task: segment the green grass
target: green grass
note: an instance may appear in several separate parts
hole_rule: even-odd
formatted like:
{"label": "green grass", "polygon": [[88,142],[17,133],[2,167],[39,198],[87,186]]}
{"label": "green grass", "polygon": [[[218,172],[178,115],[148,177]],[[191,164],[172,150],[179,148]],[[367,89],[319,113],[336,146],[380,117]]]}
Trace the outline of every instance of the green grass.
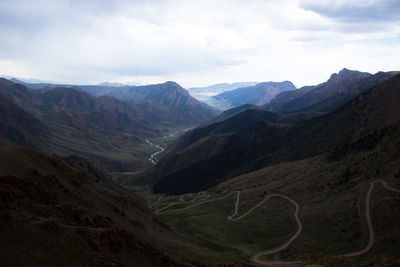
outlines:
{"label": "green grass", "polygon": [[[193,203],[184,203],[171,207],[164,212],[164,216],[174,229],[192,238],[204,250],[197,252],[206,254],[209,263],[214,263],[219,260],[246,264],[251,256],[256,253],[267,249],[277,247],[289,239],[298,228],[293,216],[294,212],[294,207],[285,200],[278,198],[272,198],[246,217],[239,221],[230,221],[226,218],[233,213],[236,199],[236,193],[230,196],[223,199],[207,203],[188,209],[182,209]],[[253,206],[264,198],[258,198],[256,202],[252,199],[248,199],[247,193],[242,193],[243,201],[240,206]],[[163,207],[172,202],[179,201],[178,197],[167,197],[160,202],[159,208]],[[210,199],[221,197],[213,195]]]}
{"label": "green grass", "polygon": [[[371,182],[376,179],[384,179],[396,188],[400,188],[400,181],[398,177],[400,172],[399,143],[389,139],[372,149],[346,155],[339,159],[330,160],[324,155],[293,162],[287,162],[271,166],[230,179],[209,190],[210,199],[238,190],[242,191],[239,214],[243,213],[263,199],[267,194],[280,193],[288,196],[300,205],[299,215],[303,225],[303,230],[297,239],[285,250],[270,257],[285,260],[312,258],[305,261],[309,263],[321,263],[327,266],[368,266],[373,263],[381,265],[386,256],[396,261],[400,261],[400,232],[398,225],[400,218],[400,194],[388,191],[377,183],[372,195],[372,220],[376,238],[373,248],[365,255],[352,258],[340,259],[334,256],[359,251],[367,246],[369,235],[365,215],[365,197]],[[220,261],[249,264],[249,259],[254,253],[278,246],[288,240],[295,231],[297,225],[293,218],[294,208],[290,203],[282,199],[272,198],[248,217],[238,222],[231,222],[226,219],[233,212],[235,196],[185,210],[179,209],[189,205],[183,203],[169,208],[161,217],[171,224],[175,230],[188,236],[199,246],[193,249],[195,254],[204,255],[204,261],[210,264]],[[160,207],[179,200],[179,196],[167,196],[161,201]],[[148,191],[142,194],[150,204],[154,203],[159,198]]]}

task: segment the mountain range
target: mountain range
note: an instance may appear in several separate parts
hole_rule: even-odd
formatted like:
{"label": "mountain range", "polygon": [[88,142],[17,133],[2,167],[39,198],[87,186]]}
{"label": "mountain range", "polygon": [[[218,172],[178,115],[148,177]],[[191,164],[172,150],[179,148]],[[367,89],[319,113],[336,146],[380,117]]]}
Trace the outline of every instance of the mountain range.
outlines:
{"label": "mountain range", "polygon": [[196,98],[219,110],[223,111],[246,104],[261,105],[268,103],[273,97],[281,92],[288,90],[295,90],[296,88],[291,82],[287,81],[283,82],[264,82],[260,83],[252,82],[244,82],[229,84],[219,84],[207,87],[189,89],[189,92]]}
{"label": "mountain range", "polygon": [[175,127],[188,127],[211,118],[216,112],[192,98],[185,91],[175,84],[170,87],[166,86],[164,95],[157,100],[165,104],[160,104],[145,100],[143,102],[134,104],[111,96],[102,96],[96,97],[75,88],[46,86],[42,88],[29,89],[25,85],[1,79],[0,84],[0,98],[2,99],[3,119],[6,123],[2,125],[1,138],[2,145],[20,144],[51,153],[57,153],[61,155],[69,155],[76,154],[86,157],[98,166],[106,170],[130,170],[148,164],[145,157],[147,153],[145,138],[161,135],[169,129]]}
{"label": "mountain range", "polygon": [[[398,199],[400,170],[400,74],[396,72],[379,72],[375,75],[344,69],[324,83],[278,94],[271,103],[264,106],[245,105],[226,111],[212,120],[180,136],[177,141],[170,145],[156,165],[136,173],[119,177],[118,181],[128,187],[152,187],[153,199],[158,199],[155,212],[163,215],[173,227],[183,233],[191,236],[203,249],[204,261],[209,262],[219,258],[241,264],[273,265],[277,263],[289,265],[296,263],[304,265],[340,266],[397,265],[400,246],[397,223],[400,207]],[[272,107],[280,108],[281,113],[274,112]]]}
{"label": "mountain range", "polygon": [[[234,107],[221,113],[198,101],[175,82],[144,86],[127,86],[123,85],[83,86],[38,85],[0,79],[0,217],[1,249],[0,265],[137,266],[235,266],[293,264],[308,266],[397,266],[399,261],[400,179],[400,72],[379,72],[375,74],[343,69],[323,83],[296,89],[291,82],[251,84],[212,96]],[[198,92],[215,95],[211,87]]]}
{"label": "mountain range", "polygon": [[225,110],[230,108],[231,106],[229,103],[213,99],[212,97],[226,91],[231,91],[240,88],[256,85],[258,82],[238,82],[234,83],[222,83],[209,86],[205,87],[196,87],[188,89],[189,93],[195,98],[219,110]]}
{"label": "mountain range", "polygon": [[267,103],[278,94],[282,92],[287,91],[296,90],[296,87],[292,83],[288,81],[282,82],[267,82],[259,83],[255,85],[236,89],[231,91],[227,91],[219,94],[212,97],[213,100],[222,102],[227,103],[232,107],[237,107],[246,104],[251,104],[259,106],[263,105]]}
{"label": "mountain range", "polygon": [[291,112],[302,112],[306,111],[325,112],[333,111],[333,110],[356,96],[362,92],[382,82],[396,74],[396,72],[379,72],[374,75],[365,72],[353,71],[344,68],[338,73],[332,74],[330,78],[327,82],[314,86],[306,86],[294,91],[283,92],[279,94],[267,104],[263,106],[264,109],[272,111],[284,113]]}
{"label": "mountain range", "polygon": [[165,83],[152,85],[127,87],[119,87],[106,94],[137,104],[137,103],[150,102],[164,106],[168,106],[176,115],[183,114],[186,120],[185,123],[192,125],[198,124],[215,116],[218,113],[205,104],[192,97],[188,92],[177,83],[169,81]]}
{"label": "mountain range", "polygon": [[[270,165],[286,161],[298,160],[324,153],[331,153],[344,146],[351,146],[359,140],[372,136],[388,125],[395,123],[399,120],[397,102],[400,77],[392,73],[379,73],[373,76],[356,72],[350,75],[346,69],[333,77],[341,92],[347,92],[355,83],[363,85],[357,87],[359,91],[367,90],[358,97],[364,101],[351,101],[340,108],[341,101],[335,101],[337,110],[322,116],[317,116],[315,112],[294,113],[283,115],[255,109],[248,109],[224,121],[213,124],[188,132],[172,147],[168,157],[157,164],[151,172],[146,174],[150,181],[155,181],[154,188],[155,192],[176,193],[196,192],[213,186],[226,179]],[[333,81],[331,76],[329,81],[321,86],[314,87],[312,96],[317,95],[318,90],[325,91]],[[317,102],[312,98],[310,103],[313,107]],[[364,77],[346,79],[346,77],[359,77],[360,75]],[[319,101],[323,102],[329,98],[324,98]],[[376,80],[385,81],[378,84]],[[380,95],[385,92],[383,99]],[[190,176],[190,181],[185,179]]]}

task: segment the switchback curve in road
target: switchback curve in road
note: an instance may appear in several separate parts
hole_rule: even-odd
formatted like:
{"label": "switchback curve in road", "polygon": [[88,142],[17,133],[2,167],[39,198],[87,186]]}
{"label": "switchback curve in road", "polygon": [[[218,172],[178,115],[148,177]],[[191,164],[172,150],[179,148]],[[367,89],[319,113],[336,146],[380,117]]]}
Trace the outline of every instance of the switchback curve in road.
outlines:
{"label": "switchback curve in road", "polygon": [[359,256],[364,254],[369,251],[372,247],[374,243],[375,239],[375,236],[371,218],[371,206],[370,201],[371,203],[371,197],[374,187],[376,183],[382,183],[382,184],[387,190],[395,192],[400,193],[400,190],[389,186],[386,181],[379,179],[378,179],[371,182],[369,189],[367,193],[365,201],[366,205],[366,210],[365,215],[368,227],[369,233],[369,241],[366,247],[363,249],[359,251],[342,255],[339,256],[350,257]]}
{"label": "switchback curve in road", "polygon": [[[237,218],[241,191],[233,191],[224,196],[215,199],[205,200],[205,199],[211,196],[207,194],[202,197],[194,198],[192,202],[198,199],[201,201],[181,209],[180,210],[188,209],[197,206],[226,198],[236,192],[236,199],[233,214],[227,217],[228,220],[233,221],[238,221],[244,218],[272,197],[280,197],[286,199],[294,205],[296,209],[294,214],[298,227],[296,232],[287,242],[276,248],[263,251],[252,256],[250,260],[256,264],[265,265],[285,265],[300,264],[302,261],[269,261],[260,259],[261,257],[271,255],[286,249],[300,234],[302,230],[302,224],[299,218],[299,205],[292,199],[282,194],[271,194],[266,197],[239,217]],[[372,247],[374,243],[375,237],[374,231],[371,218],[371,197],[375,184],[380,183],[384,186],[385,189],[395,192],[400,193],[400,190],[389,186],[387,182],[380,179],[378,179],[371,182],[365,198],[365,203],[366,207],[365,216],[368,225],[369,235],[369,241],[366,247],[359,251],[354,252],[337,256],[338,257],[353,257],[362,255],[368,252]],[[174,202],[154,212],[158,214],[172,206],[183,202]]]}
{"label": "switchback curve in road", "polygon": [[[302,224],[299,218],[299,207],[297,203],[293,200],[285,195],[279,194],[273,194],[269,195],[246,212],[242,216],[237,217],[241,191],[233,191],[224,196],[213,199],[207,200],[201,199],[203,200],[199,202],[180,209],[178,210],[183,210],[187,209],[204,204],[227,198],[234,193],[236,193],[236,197],[234,213],[226,218],[231,221],[238,221],[244,218],[264,203],[271,198],[276,197],[280,197],[286,199],[294,205],[296,209],[294,214],[298,227],[296,232],[290,239],[280,246],[276,248],[260,252],[256,254],[251,257],[251,261],[258,264],[267,265],[271,265],[294,264],[301,263],[301,261],[267,261],[260,259],[261,257],[273,254],[286,249],[300,234],[302,230]],[[165,210],[172,206],[182,203],[182,197],[179,202],[174,202],[160,209],[155,211],[156,214],[161,214]],[[209,194],[204,197],[208,198]]]}

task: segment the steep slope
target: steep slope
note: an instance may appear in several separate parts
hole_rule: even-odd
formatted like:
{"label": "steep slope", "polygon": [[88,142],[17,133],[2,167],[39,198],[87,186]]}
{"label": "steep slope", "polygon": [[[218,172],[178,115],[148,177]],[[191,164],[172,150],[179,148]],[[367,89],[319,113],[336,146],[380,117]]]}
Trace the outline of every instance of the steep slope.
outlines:
{"label": "steep slope", "polygon": [[172,251],[187,249],[172,230],[157,218],[131,193],[117,186],[105,175],[91,166],[84,160],[78,157],[62,158],[44,155],[22,147],[0,149],[0,230],[1,234],[0,245],[1,250],[0,265],[5,266],[17,265],[22,266],[83,266],[183,266],[191,264],[181,259],[181,255],[171,255]]}
{"label": "steep slope", "polygon": [[295,90],[287,91],[280,93],[273,98],[270,102],[262,106],[263,109],[272,111],[277,112],[283,112],[288,108],[290,107],[290,102],[308,93],[316,88],[318,86],[305,86]]}
{"label": "steep slope", "polygon": [[136,105],[113,97],[106,96],[96,97],[84,92],[80,92],[70,88],[55,88],[50,90],[35,93],[35,97],[41,104],[40,108],[43,113],[51,116],[52,115],[62,111],[67,111],[82,115],[102,114],[102,116],[97,116],[98,120],[102,117],[107,121],[101,122],[94,120],[88,122],[102,123],[100,126],[109,125],[110,130],[117,128],[122,129],[129,129],[139,136],[149,136],[160,133],[156,129],[162,126],[175,126],[180,124],[180,118],[172,113],[166,108],[157,105],[152,103],[144,103]]}
{"label": "steep slope", "polygon": [[240,106],[246,104],[251,104],[259,106],[263,105],[267,103],[274,97],[278,94],[284,91],[295,90],[297,89],[289,80],[284,82],[266,82],[260,83],[254,86],[245,87],[236,89],[231,91],[224,92],[212,97],[215,100],[229,103],[231,107],[235,107]]}
{"label": "steep slope", "polygon": [[190,233],[206,250],[207,255],[222,255],[224,260],[234,259],[244,265],[255,260],[262,265],[277,265],[276,260],[282,265],[292,266],[295,261],[300,266],[313,266],[317,264],[325,266],[397,266],[400,259],[400,234],[398,230],[398,222],[400,218],[400,203],[399,199],[400,185],[400,123],[388,127],[382,132],[383,136],[373,148],[364,142],[358,149],[352,148],[346,155],[336,160],[331,160],[324,155],[273,165],[232,178],[198,194],[163,197],[154,209],[166,215],[173,227],[185,233]]}
{"label": "steep slope", "polygon": [[36,103],[33,101],[33,97],[31,91],[23,85],[18,83],[15,83],[6,79],[0,78],[0,96],[5,100],[18,106],[23,109],[29,113],[33,114],[37,114],[38,111],[36,107]]}
{"label": "steep slope", "polygon": [[232,108],[225,111],[211,120],[206,122],[205,125],[208,125],[214,123],[223,121],[228,119],[240,113],[249,109],[257,109],[258,107],[254,105],[250,104],[246,104],[238,107]]}
{"label": "steep slope", "polygon": [[42,138],[48,137],[47,131],[48,131],[47,127],[43,123],[33,116],[18,106],[10,102],[5,100],[0,97],[0,146],[14,145],[18,144],[28,146],[34,148],[39,149],[43,148],[43,142],[41,142]]}
{"label": "steep slope", "polygon": [[180,125],[185,120],[178,114],[171,113],[168,108],[150,102],[139,104],[134,104],[109,96],[94,97],[86,93],[67,88],[55,88],[50,90],[35,94],[35,98],[41,103],[40,108],[42,112],[41,118],[47,123],[54,134],[47,141],[47,146],[45,151],[49,151],[64,155],[78,154],[89,159],[104,170],[131,170],[148,164],[146,158],[148,147],[145,142],[145,138],[158,136],[169,127]]}
{"label": "steep slope", "polygon": [[305,113],[283,114],[274,113],[254,108],[251,106],[243,106],[224,112],[221,117],[227,116],[227,119],[218,121],[214,123],[196,128],[183,134],[176,143],[169,147],[165,155],[171,154],[182,150],[201,139],[210,137],[215,135],[230,134],[244,130],[257,123],[265,122],[274,127],[279,128],[285,128],[304,120],[309,119],[318,115],[314,113]]}
{"label": "steep slope", "polygon": [[269,122],[262,121],[234,134],[221,136],[212,136],[204,140],[200,140],[180,152],[175,154],[156,165],[151,178],[158,181],[154,187],[155,192],[181,193],[202,190],[234,176],[280,162],[297,160],[317,155],[323,153],[332,153],[332,155],[340,155],[346,152],[345,147],[365,147],[365,143],[373,147],[383,136],[380,131],[400,121],[400,112],[398,103],[400,103],[400,74],[365,92],[332,113],[299,123],[291,127],[278,128]]}
{"label": "steep slope", "polygon": [[277,112],[287,113],[304,111],[325,112],[329,112],[339,107],[360,93],[373,87],[378,84],[395,75],[395,73],[391,72],[386,73],[380,72],[374,75],[366,73],[344,69],[337,74],[332,74],[329,80],[326,82],[316,86],[307,86],[295,91],[284,92],[280,95],[278,95],[268,104],[263,107],[264,109]]}
{"label": "steep slope", "polygon": [[163,112],[170,115],[169,120],[175,120],[176,123],[187,125],[195,125],[211,118],[217,114],[217,112],[209,107],[190,96],[188,92],[175,82],[168,82],[161,84],[150,85],[144,86],[132,86],[107,84],[101,85],[71,85],[59,84],[37,83],[21,83],[30,89],[38,91],[48,91],[59,88],[69,88],[81,92],[86,92],[96,97],[103,96],[112,96],[136,104],[150,102],[168,109]]}
{"label": "steep slope", "polygon": [[117,88],[108,94],[109,95],[137,104],[137,103],[150,102],[170,107],[172,112],[176,114],[181,114],[186,117],[186,123],[189,124],[194,125],[211,118],[216,115],[216,112],[209,107],[190,96],[189,93],[178,84],[174,82],[165,82],[167,83],[153,85],[129,87],[121,87]]}
{"label": "steep slope", "polygon": [[4,112],[0,115],[4,122],[0,131],[2,145],[25,145],[41,151],[63,155],[77,154],[85,157],[97,166],[107,171],[132,170],[150,164],[146,158],[153,150],[146,143],[144,139],[161,135],[170,128],[184,126],[189,124],[187,115],[179,107],[175,108],[149,102],[135,104],[109,96],[95,97],[87,93],[70,88],[59,87],[43,90],[30,90],[21,84],[16,84],[2,78],[0,82],[0,88],[1,106]]}
{"label": "steep slope", "polygon": [[110,95],[129,101],[133,103],[142,103],[147,101],[163,105],[178,106],[190,104],[199,104],[199,102],[194,99],[190,97],[189,93],[178,84],[174,82],[171,81],[161,84],[148,85],[144,86],[139,86],[121,87],[117,89],[110,93]]}

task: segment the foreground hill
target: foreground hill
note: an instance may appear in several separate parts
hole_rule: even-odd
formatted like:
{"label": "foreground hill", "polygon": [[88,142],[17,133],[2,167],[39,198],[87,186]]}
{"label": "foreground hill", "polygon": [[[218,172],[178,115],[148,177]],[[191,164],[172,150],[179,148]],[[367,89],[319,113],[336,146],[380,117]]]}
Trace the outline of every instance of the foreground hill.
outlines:
{"label": "foreground hill", "polygon": [[[150,172],[135,176],[125,184],[156,181],[154,191],[160,194],[151,197],[157,204],[153,208],[156,213],[163,214],[172,225],[174,229],[193,236],[195,241],[204,247],[203,254],[205,259],[221,259],[245,265],[255,264],[264,265],[338,266],[342,267],[359,266],[399,266],[400,238],[397,223],[399,219],[400,165],[400,74],[360,94],[334,112],[310,119],[282,125],[276,121],[283,115],[249,109],[227,120],[199,128],[184,135],[178,143],[193,137],[203,136],[159,163]],[[250,118],[257,113],[262,120],[240,129],[240,123],[237,129],[226,127],[230,122],[245,122],[243,118]]]}
{"label": "foreground hill", "polygon": [[0,148],[0,229],[1,235],[0,244],[1,250],[0,265],[9,266],[82,266],[188,266],[190,263],[171,253],[177,249],[185,249],[181,242],[170,228],[157,218],[131,193],[119,187],[101,172],[94,168],[81,158],[73,157],[63,159],[55,156],[48,156],[22,147]]}
{"label": "foreground hill", "polygon": [[399,199],[400,185],[400,123],[382,129],[379,133],[382,137],[377,139],[367,138],[348,148],[344,153],[335,155],[323,154],[308,158],[275,164],[234,177],[197,194],[187,194],[176,196],[154,196],[153,199],[161,199],[153,210],[164,215],[176,230],[193,235],[194,240],[203,246],[204,259],[213,259],[217,258],[245,265],[256,264],[271,266],[279,264],[286,266],[331,266],[340,267],[363,266],[399,266],[400,236],[398,230],[400,203]]}
{"label": "foreground hill", "polygon": [[374,147],[384,135],[379,133],[391,125],[399,122],[400,118],[399,104],[400,100],[400,74],[361,94],[356,98],[332,113],[309,120],[287,127],[279,127],[268,121],[262,121],[254,124],[247,128],[232,134],[214,135],[199,140],[183,150],[167,158],[156,165],[152,174],[152,179],[157,181],[154,187],[155,192],[182,193],[202,190],[229,178],[270,165],[286,161],[298,160],[325,153],[336,155],[346,154],[346,148],[362,147],[368,145]]}

